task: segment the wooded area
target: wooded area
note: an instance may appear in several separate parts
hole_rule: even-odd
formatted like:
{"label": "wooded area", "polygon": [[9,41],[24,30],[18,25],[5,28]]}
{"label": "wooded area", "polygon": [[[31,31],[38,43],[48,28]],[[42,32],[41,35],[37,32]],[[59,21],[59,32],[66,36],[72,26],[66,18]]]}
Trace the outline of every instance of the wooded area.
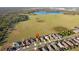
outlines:
{"label": "wooded area", "polygon": [[25,21],[28,20],[29,16],[28,18],[28,15],[16,15],[18,16],[14,15],[7,15],[3,16],[0,16],[0,44],[5,41],[5,37],[6,39],[9,33],[9,29],[13,28],[15,25],[17,23],[21,21]]}

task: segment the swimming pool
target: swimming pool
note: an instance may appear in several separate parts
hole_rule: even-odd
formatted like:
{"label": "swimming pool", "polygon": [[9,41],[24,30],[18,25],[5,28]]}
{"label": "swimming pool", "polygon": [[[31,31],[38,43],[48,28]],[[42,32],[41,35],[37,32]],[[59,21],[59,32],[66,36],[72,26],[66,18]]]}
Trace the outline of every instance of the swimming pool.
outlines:
{"label": "swimming pool", "polygon": [[33,12],[33,14],[40,14],[38,15],[45,14],[55,14],[53,15],[58,14],[64,14],[64,12],[52,12],[40,11],[36,11],[38,12]]}

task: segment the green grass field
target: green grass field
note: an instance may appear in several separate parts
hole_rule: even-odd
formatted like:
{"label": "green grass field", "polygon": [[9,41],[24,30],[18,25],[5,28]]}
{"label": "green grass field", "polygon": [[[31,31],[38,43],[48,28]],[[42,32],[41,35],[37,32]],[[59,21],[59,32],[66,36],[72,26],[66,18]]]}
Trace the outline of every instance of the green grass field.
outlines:
{"label": "green grass field", "polygon": [[25,39],[31,37],[35,37],[35,33],[38,32],[41,34],[39,35],[48,34],[54,33],[62,31],[66,29],[71,29],[75,27],[75,26],[79,26],[79,15],[66,15],[60,14],[62,15],[30,15],[30,19],[28,21],[24,21],[17,24],[16,23],[15,30],[11,31],[13,32],[9,34],[8,38],[7,38],[9,43],[16,41]]}

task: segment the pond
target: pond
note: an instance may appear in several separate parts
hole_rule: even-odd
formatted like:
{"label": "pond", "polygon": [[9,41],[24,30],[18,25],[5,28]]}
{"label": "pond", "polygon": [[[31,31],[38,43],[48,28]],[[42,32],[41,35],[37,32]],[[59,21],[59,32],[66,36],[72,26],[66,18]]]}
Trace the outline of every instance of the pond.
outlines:
{"label": "pond", "polygon": [[45,15],[46,14],[55,14],[53,15],[60,14],[64,14],[64,12],[57,12],[59,11],[55,12],[51,12],[41,11],[36,11],[38,12],[33,12],[33,14],[43,15],[41,14]]}

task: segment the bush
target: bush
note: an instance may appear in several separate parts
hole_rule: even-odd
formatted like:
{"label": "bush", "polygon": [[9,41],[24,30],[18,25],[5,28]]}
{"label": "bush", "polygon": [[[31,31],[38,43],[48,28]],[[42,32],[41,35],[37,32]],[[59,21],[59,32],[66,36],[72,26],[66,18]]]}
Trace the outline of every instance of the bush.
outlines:
{"label": "bush", "polygon": [[57,33],[63,36],[68,36],[73,34],[75,33],[71,30],[67,30],[59,33]]}

